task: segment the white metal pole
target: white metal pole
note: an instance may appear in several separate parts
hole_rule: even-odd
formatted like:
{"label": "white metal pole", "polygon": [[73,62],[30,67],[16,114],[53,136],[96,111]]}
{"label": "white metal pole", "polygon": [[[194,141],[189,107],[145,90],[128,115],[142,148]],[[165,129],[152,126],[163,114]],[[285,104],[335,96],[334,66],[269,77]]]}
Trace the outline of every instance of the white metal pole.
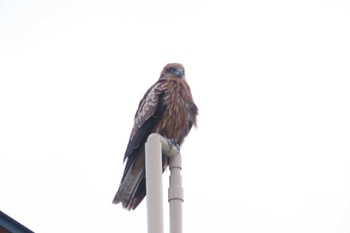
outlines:
{"label": "white metal pole", "polygon": [[147,210],[148,233],[164,233],[163,216],[163,205],[162,182],[162,160],[161,145],[158,135],[151,134],[148,139],[145,145],[145,160],[146,172]]}
{"label": "white metal pole", "polygon": [[182,158],[180,153],[174,157],[170,157],[169,165],[171,174],[170,175],[169,180],[168,199],[170,207],[170,233],[182,233],[182,204],[184,199],[183,195],[182,178],[181,174],[182,164]]}
{"label": "white metal pole", "polygon": [[182,233],[182,212],[183,192],[181,172],[182,166],[182,161],[181,154],[175,146],[171,146],[161,135],[154,133],[149,136],[145,146],[146,172],[147,207],[148,233],[163,233],[164,229],[163,220],[163,204],[162,181],[162,152],[169,157],[169,161],[170,173],[169,182],[168,199],[170,207],[170,233]]}

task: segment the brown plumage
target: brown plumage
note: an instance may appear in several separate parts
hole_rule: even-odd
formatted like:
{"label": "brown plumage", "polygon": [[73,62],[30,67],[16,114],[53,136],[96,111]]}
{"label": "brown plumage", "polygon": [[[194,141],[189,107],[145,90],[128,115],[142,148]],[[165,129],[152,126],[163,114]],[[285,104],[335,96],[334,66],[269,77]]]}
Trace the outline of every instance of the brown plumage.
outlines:
{"label": "brown plumage", "polygon": [[[192,126],[196,124],[198,109],[193,100],[190,88],[185,79],[185,73],[184,68],[181,64],[175,63],[170,63],[165,66],[158,81],[148,89],[139,104],[134,120],[134,124],[124,157],[126,162],[124,171],[119,188],[113,200],[114,204],[122,203],[123,207],[129,210],[136,208],[146,195],[145,162],[145,143],[148,137],[152,133],[158,133],[167,138],[173,139],[180,147]],[[167,165],[167,159],[163,155],[163,161],[164,169]]]}

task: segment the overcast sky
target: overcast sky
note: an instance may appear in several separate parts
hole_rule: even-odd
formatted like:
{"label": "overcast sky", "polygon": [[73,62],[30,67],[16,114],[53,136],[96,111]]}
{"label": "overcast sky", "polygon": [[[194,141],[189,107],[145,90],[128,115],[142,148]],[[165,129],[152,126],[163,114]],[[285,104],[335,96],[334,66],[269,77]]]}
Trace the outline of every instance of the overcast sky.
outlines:
{"label": "overcast sky", "polygon": [[[199,109],[198,129],[192,131],[182,147],[184,193],[184,232],[293,232],[344,233],[350,231],[350,6],[350,0],[234,1],[168,1],[151,1],[69,0],[52,1],[36,0],[25,1],[1,0],[0,5],[0,209],[37,233],[86,232],[147,232],[145,200],[135,211],[129,212],[111,203],[119,184],[123,169],[122,161],[138,103],[146,90],[157,80],[164,65],[170,62],[180,62],[185,66],[187,79]],[[168,171],[164,176],[164,190],[168,184]],[[169,217],[165,209],[165,221]]]}

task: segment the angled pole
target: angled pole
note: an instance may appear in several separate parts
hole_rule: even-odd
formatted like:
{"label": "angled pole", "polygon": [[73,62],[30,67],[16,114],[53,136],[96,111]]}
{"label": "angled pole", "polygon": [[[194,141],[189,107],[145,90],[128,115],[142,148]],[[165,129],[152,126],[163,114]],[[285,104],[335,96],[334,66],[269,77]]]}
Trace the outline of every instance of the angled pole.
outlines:
{"label": "angled pole", "polygon": [[159,134],[154,133],[149,136],[145,146],[146,171],[147,209],[148,233],[164,233],[163,214],[163,204],[162,181],[162,154],[168,155],[169,159],[170,174],[169,181],[168,199],[170,207],[170,233],[182,233],[182,211],[183,193],[181,171],[182,167],[181,160],[181,155],[178,149],[174,146],[169,145],[168,141]]}

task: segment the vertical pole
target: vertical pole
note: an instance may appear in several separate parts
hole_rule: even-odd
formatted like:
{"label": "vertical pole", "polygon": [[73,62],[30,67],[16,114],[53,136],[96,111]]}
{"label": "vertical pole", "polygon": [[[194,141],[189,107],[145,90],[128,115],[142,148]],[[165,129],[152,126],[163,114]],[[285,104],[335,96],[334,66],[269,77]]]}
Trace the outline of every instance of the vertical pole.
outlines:
{"label": "vertical pole", "polygon": [[148,233],[163,233],[164,229],[163,220],[163,203],[162,180],[162,154],[169,156],[169,165],[170,171],[168,195],[168,199],[170,207],[170,233],[182,233],[182,212],[183,192],[181,171],[182,167],[182,157],[177,147],[169,145],[168,141],[159,134],[154,133],[149,136],[145,146],[146,183],[147,213]]}
{"label": "vertical pole", "polygon": [[163,233],[164,229],[163,220],[163,204],[162,181],[162,149],[159,137],[151,136],[155,134],[153,134],[148,137],[148,140],[145,145],[145,162],[146,172],[147,210],[148,233]]}
{"label": "vertical pole", "polygon": [[171,174],[170,175],[169,180],[168,199],[170,207],[170,233],[182,233],[182,204],[184,199],[183,195],[182,178],[181,174],[182,164],[182,158],[180,152],[176,155],[169,158],[169,165]]}

